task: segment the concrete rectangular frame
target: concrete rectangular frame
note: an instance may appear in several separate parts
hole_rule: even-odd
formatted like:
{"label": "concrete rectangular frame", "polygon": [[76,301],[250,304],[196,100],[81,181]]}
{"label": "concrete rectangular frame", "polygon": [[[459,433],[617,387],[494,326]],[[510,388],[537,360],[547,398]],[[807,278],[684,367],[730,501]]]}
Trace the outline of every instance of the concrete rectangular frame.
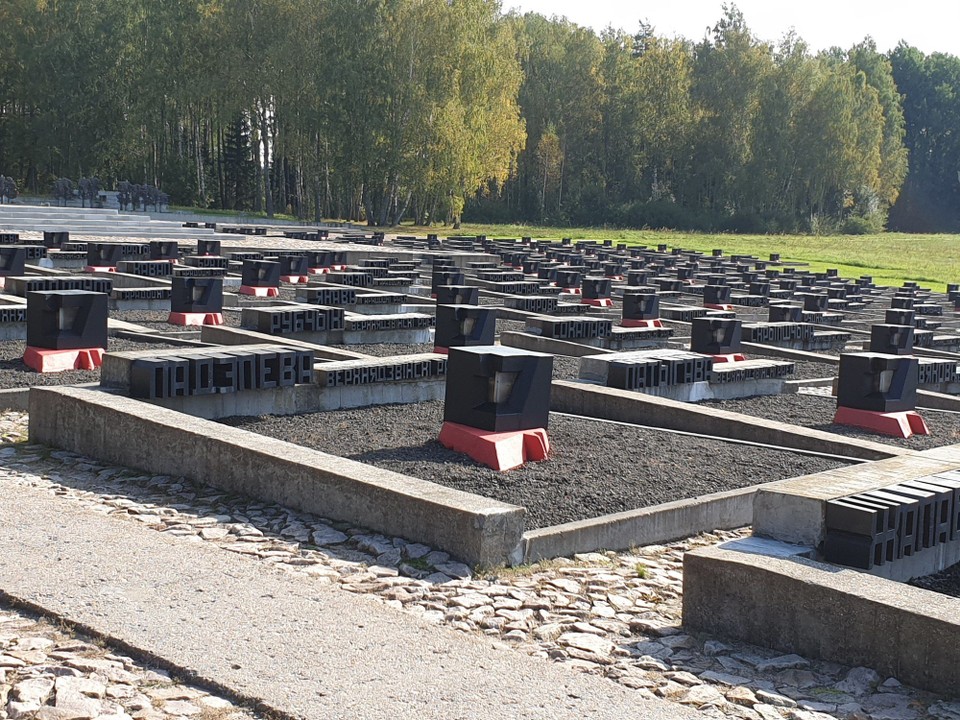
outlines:
{"label": "concrete rectangular frame", "polygon": [[162,474],[181,475],[227,491],[241,493],[303,511],[348,522],[443,549],[472,565],[493,566],[520,561],[525,509],[252,433],[106,392],[75,387],[31,388],[29,402],[29,432],[31,441],[63,448],[111,463]]}

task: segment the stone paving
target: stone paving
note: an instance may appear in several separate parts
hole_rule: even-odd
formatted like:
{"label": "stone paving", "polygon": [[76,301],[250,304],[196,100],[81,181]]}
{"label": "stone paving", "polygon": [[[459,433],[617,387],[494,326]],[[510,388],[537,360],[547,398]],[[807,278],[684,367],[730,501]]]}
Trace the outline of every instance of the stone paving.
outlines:
{"label": "stone paving", "polygon": [[[611,679],[647,697],[659,697],[699,709],[706,718],[814,720],[832,718],[868,720],[960,719],[960,702],[912,689],[865,668],[851,668],[684,632],[680,626],[683,552],[744,535],[720,531],[664,546],[649,546],[622,553],[590,553],[515,569],[495,568],[472,574],[471,569],[433,548],[226,493],[179,478],[146,475],[121,467],[108,467],[71,453],[26,443],[26,415],[9,412],[0,417],[0,483],[19,483],[47,490],[67,501],[195,543],[208,543],[351,592],[371,594],[391,606],[469,633],[481,634],[523,652]],[[0,718],[244,718],[253,716],[232,708],[223,700],[171,682],[169,678],[85,642],[72,639],[56,628],[5,609],[0,616],[0,701]],[[58,713],[60,684],[67,698],[101,702],[101,715]],[[76,656],[98,658],[96,662],[77,667]],[[121,681],[96,674],[108,666]],[[37,653],[28,666],[23,653]],[[77,676],[76,684],[59,680]]]}
{"label": "stone paving", "polygon": [[164,671],[146,667],[129,657],[111,652],[109,648],[26,613],[10,609],[0,609],[0,718],[35,718],[39,720],[171,720],[188,717],[198,720],[253,720],[259,716],[238,708],[229,701],[177,681]]}

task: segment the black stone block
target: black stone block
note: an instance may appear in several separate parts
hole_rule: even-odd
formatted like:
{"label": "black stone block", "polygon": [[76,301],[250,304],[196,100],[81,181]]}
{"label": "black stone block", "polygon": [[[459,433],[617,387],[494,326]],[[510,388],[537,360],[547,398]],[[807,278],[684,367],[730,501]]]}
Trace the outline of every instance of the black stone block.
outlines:
{"label": "black stone block", "polygon": [[171,279],[171,312],[180,313],[221,313],[223,306],[223,281],[219,278],[191,278],[175,276]]}
{"label": "black stone block", "polygon": [[826,294],[808,293],[798,293],[793,298],[797,300],[802,300],[805,312],[823,312],[827,310],[829,298]]}
{"label": "black stone block", "polygon": [[896,296],[891,299],[891,308],[896,309],[912,309],[914,305],[914,298],[901,296],[899,297]]}
{"label": "black stone block", "polygon": [[279,262],[275,262],[263,260],[244,260],[241,275],[241,284],[245,286],[256,287],[279,287],[280,284],[281,266]]}
{"label": "black stone block", "polygon": [[479,305],[479,288],[474,286],[458,285],[442,285],[435,288],[437,305]]}
{"label": "black stone block", "polygon": [[873,353],[844,353],[840,355],[837,397],[838,406],[877,412],[896,412],[914,410],[916,406],[916,395],[919,376],[919,365],[917,357],[897,356]]}
{"label": "black stone block", "polygon": [[48,349],[70,349],[107,348],[107,294],[78,290],[27,292],[27,346]]}
{"label": "black stone block", "polygon": [[544,428],[548,427],[553,356],[501,346],[486,346],[475,348],[451,348],[448,360],[444,420],[484,430],[499,432]]}
{"label": "black stone block", "polygon": [[873,353],[883,353],[897,355],[912,355],[914,344],[914,326],[907,325],[875,324],[871,328],[871,336],[869,350]]}
{"label": "black stone block", "polygon": [[622,320],[654,320],[660,318],[660,299],[657,293],[624,290],[623,301]]}
{"label": "black stone block", "polygon": [[915,312],[912,310],[898,309],[889,309],[885,311],[885,323],[889,325],[904,325],[915,326]]}
{"label": "black stone block", "polygon": [[87,265],[95,267],[116,267],[122,256],[122,246],[117,244],[95,243],[87,243]]}
{"label": "black stone block", "polygon": [[43,231],[43,245],[48,248],[60,248],[65,243],[69,242],[69,231]]}
{"label": "black stone block", "polygon": [[221,240],[214,240],[200,239],[197,243],[197,250],[196,254],[200,256],[219,256],[221,252]]}
{"label": "black stone block", "polygon": [[581,286],[582,275],[579,271],[571,270],[557,270],[555,278],[555,282],[558,287],[566,289],[577,288]]}
{"label": "black stone block", "polygon": [[438,270],[435,265],[432,273],[431,288],[431,293],[436,295],[436,289],[442,285],[464,285],[465,277],[463,272],[457,270],[442,268]]}
{"label": "black stone block", "polygon": [[737,353],[741,351],[742,334],[742,321],[734,319],[718,319],[705,317],[693,319],[691,326],[691,352],[711,355],[724,355]]}
{"label": "black stone block", "polygon": [[585,277],[582,281],[582,298],[592,300],[603,299],[607,299],[611,297],[611,280],[607,278]]}
{"label": "black stone block", "polygon": [[177,241],[149,241],[149,260],[175,260],[179,258],[179,249]]}
{"label": "black stone block", "polygon": [[445,348],[475,346],[493,346],[495,338],[496,309],[491,307],[482,307],[475,305],[437,304],[435,346]]}
{"label": "black stone block", "polygon": [[0,245],[0,276],[24,276],[27,257],[27,249],[19,246],[8,246]]}
{"label": "black stone block", "polygon": [[782,304],[780,305],[769,305],[768,318],[770,323],[781,322],[801,323],[804,310],[802,306],[790,304]]}
{"label": "black stone block", "polygon": [[706,305],[718,305],[729,304],[731,300],[731,288],[724,285],[706,285],[703,289],[703,303]]}

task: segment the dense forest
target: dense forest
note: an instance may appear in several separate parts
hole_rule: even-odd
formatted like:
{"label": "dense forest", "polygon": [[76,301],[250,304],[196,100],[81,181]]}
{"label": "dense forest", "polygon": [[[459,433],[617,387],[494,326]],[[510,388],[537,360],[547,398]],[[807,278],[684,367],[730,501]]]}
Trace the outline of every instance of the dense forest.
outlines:
{"label": "dense forest", "polygon": [[157,187],[180,205],[290,213],[305,219],[342,218],[389,226],[407,218],[422,223],[467,219],[749,231],[873,231],[885,227],[915,231],[960,230],[960,58],[942,54],[926,55],[904,43],[886,55],[868,38],[853,48],[815,53],[790,33],[774,45],[756,38],[733,5],[699,41],[661,37],[653,27],[597,33],[561,19],[503,13],[497,0],[167,0],[142,4],[120,0],[3,0],[0,4],[0,176],[9,175],[24,193],[49,193],[58,178],[96,177],[109,189],[124,180]]}

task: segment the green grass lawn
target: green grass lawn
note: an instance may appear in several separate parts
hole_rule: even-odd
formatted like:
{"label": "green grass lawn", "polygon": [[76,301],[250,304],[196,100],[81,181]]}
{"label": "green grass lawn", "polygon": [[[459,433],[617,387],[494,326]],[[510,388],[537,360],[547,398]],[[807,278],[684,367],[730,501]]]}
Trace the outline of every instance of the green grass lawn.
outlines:
{"label": "green grass lawn", "polygon": [[960,283],[960,235],[912,235],[893,233],[858,236],[798,236],[711,234],[664,231],[543,227],[519,225],[498,225],[464,224],[459,231],[443,228],[401,228],[402,232],[454,234],[484,234],[492,238],[500,238],[528,236],[541,239],[611,239],[633,245],[647,245],[655,248],[659,244],[707,252],[720,247],[727,255],[747,253],[766,260],[771,253],[780,253],[782,261],[805,263],[815,272],[835,267],[843,277],[856,278],[862,275],[872,275],[876,284],[900,286],[906,280],[916,281],[934,290],[943,292],[947,283]]}

